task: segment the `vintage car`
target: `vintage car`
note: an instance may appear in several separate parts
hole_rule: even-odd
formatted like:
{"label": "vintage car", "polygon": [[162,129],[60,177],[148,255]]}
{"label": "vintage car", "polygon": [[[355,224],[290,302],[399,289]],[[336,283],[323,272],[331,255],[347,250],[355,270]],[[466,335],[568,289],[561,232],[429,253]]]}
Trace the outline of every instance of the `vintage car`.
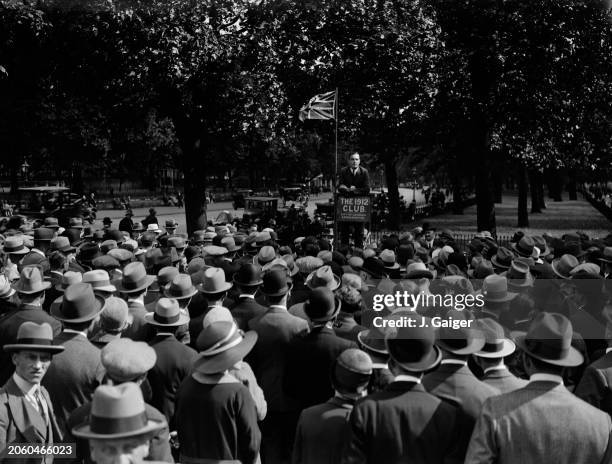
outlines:
{"label": "vintage car", "polygon": [[303,187],[292,186],[290,187],[284,187],[279,189],[279,193],[284,202],[291,201],[297,201],[304,192]]}
{"label": "vintage car", "polygon": [[80,217],[87,221],[94,222],[96,215],[95,209],[90,207],[79,195],[71,192],[69,188],[57,186],[35,186],[31,187],[23,187],[18,189],[18,196],[13,210],[15,215],[21,215],[31,219],[42,219],[50,216],[58,218],[60,226],[67,227],[69,223],[69,219],[73,217]]}
{"label": "vintage car", "polygon": [[253,191],[252,190],[244,189],[238,189],[240,190],[236,190],[232,196],[234,210],[245,207],[245,198],[252,195]]}
{"label": "vintage car", "polygon": [[245,210],[243,214],[243,222],[250,224],[254,222],[257,219],[265,223],[271,219],[276,219],[278,207],[278,199],[269,197],[247,197],[245,200]]}

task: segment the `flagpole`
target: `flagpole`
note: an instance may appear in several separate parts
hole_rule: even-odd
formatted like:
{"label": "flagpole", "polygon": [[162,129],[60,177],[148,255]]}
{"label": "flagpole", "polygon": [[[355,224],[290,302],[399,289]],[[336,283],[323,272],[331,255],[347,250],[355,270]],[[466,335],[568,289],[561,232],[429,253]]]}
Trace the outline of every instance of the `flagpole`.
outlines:
{"label": "flagpole", "polygon": [[339,96],[338,89],[336,86],[336,91],[335,106],[336,104],[335,113],[335,164],[334,187],[334,248],[337,249],[340,242],[338,234],[339,232],[338,228],[337,213],[338,204],[337,201],[337,191],[339,179],[338,177],[339,175],[338,169],[339,165],[338,154],[338,130],[339,108]]}

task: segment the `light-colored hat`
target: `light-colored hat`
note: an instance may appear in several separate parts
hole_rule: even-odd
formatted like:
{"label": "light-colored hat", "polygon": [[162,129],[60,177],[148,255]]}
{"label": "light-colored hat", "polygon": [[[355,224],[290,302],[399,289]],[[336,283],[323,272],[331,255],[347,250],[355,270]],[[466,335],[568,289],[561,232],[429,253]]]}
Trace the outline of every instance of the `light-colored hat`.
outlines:
{"label": "light-colored hat", "polygon": [[56,290],[61,291],[59,292],[64,292],[67,287],[73,284],[77,283],[82,282],[83,278],[82,274],[80,272],[70,271],[66,271],[62,276],[60,283],[55,286]]}
{"label": "light-colored hat", "polygon": [[223,372],[233,366],[239,361],[243,359],[252,349],[256,342],[258,337],[256,331],[249,331],[242,335],[235,323],[231,322],[220,321],[212,323],[202,330],[197,340],[197,346],[200,351],[200,355],[196,360],[194,364],[194,371],[206,374],[215,374]]}
{"label": "light-colored hat", "polygon": [[171,282],[167,284],[164,288],[164,293],[166,297],[179,300],[193,297],[198,291],[196,287],[192,283],[192,281],[188,274],[178,274],[173,278]]}
{"label": "light-colored hat", "polygon": [[395,254],[392,250],[384,249],[380,254],[380,258],[386,268],[391,269],[399,269],[400,265],[396,262],[396,258]]}
{"label": "light-colored hat", "polygon": [[335,291],[340,285],[340,278],[333,273],[331,268],[328,264],[324,266],[319,268],[308,275],[305,282],[306,286],[312,289],[319,287],[326,287],[332,291]]}
{"label": "light-colored hat", "polygon": [[157,234],[161,234],[162,232],[162,230],[160,229],[158,224],[154,223],[152,224],[148,224],[146,231],[147,232],[153,232]]}
{"label": "light-colored hat", "polygon": [[2,274],[0,274],[0,298],[8,298],[14,295],[16,291],[12,288],[10,283],[8,279]]}
{"label": "light-colored hat", "polygon": [[484,318],[478,321],[478,327],[485,337],[485,343],[482,349],[474,354],[476,356],[486,358],[503,358],[515,352],[516,346],[513,341],[505,337],[503,328],[496,320],[489,318]]}
{"label": "light-colored hat", "polygon": [[12,344],[7,344],[3,346],[3,350],[8,353],[23,350],[28,350],[41,351],[53,353],[64,351],[64,346],[56,345],[53,344],[53,331],[49,323],[38,324],[31,321],[25,321],[19,327],[16,342]]}
{"label": "light-colored hat", "polygon": [[47,281],[44,281],[40,268],[33,266],[27,266],[22,269],[19,280],[13,284],[13,287],[17,292],[25,294],[33,294],[41,292],[51,287],[51,283]]}
{"label": "light-colored hat", "polygon": [[143,290],[147,288],[155,281],[155,277],[147,275],[143,262],[133,262],[126,265],[123,271],[123,275],[121,279],[118,279],[112,282],[120,293],[135,293]]}
{"label": "light-colored hat", "polygon": [[30,250],[24,244],[24,238],[21,236],[10,236],[5,239],[4,243],[3,248],[4,253],[9,254],[27,254]]}
{"label": "light-colored hat", "polygon": [[157,357],[155,350],[146,343],[134,341],[128,338],[118,338],[108,343],[101,351],[101,362],[107,373],[110,378],[119,382],[125,382],[133,380],[147,373],[155,364]]}
{"label": "light-colored hat", "polygon": [[225,307],[221,306],[215,306],[208,311],[205,315],[202,322],[202,327],[205,328],[213,323],[218,322],[234,322],[234,319],[229,309]]}
{"label": "light-colored hat", "polygon": [[213,294],[228,291],[232,287],[232,283],[226,282],[224,269],[215,267],[211,267],[203,271],[203,276],[202,283],[197,287],[201,292],[207,294]]}
{"label": "light-colored hat", "polygon": [[110,283],[109,275],[107,271],[100,269],[95,269],[97,270],[88,271],[83,274],[82,282],[88,283],[92,286],[94,291],[116,292],[116,287]]}
{"label": "light-colored hat", "polygon": [[508,282],[505,276],[495,274],[491,274],[484,279],[482,287],[482,292],[485,302],[491,302],[498,303],[510,301],[516,297],[518,293],[510,292],[508,290]]}
{"label": "light-colored hat", "polygon": [[323,261],[319,258],[311,256],[306,256],[297,259],[296,264],[298,268],[300,273],[305,274],[309,274],[316,270],[324,265]]}
{"label": "light-colored hat", "polygon": [[186,314],[182,314],[177,300],[168,298],[160,298],[156,304],[154,312],[145,314],[144,319],[146,323],[157,326],[168,327],[175,327],[187,324],[189,323],[189,318]]}

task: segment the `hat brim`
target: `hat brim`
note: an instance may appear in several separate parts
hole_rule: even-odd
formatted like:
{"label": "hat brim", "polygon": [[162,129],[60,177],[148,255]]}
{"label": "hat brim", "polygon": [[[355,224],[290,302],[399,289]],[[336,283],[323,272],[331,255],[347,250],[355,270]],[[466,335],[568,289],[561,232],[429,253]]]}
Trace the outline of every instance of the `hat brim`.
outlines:
{"label": "hat brim", "polygon": [[200,292],[206,294],[214,294],[223,292],[227,291],[232,288],[233,284],[228,282],[224,282],[224,285],[220,288],[213,291],[204,290],[201,283],[197,285],[196,289]]}
{"label": "hat brim", "polygon": [[526,335],[519,335],[515,337],[516,345],[522,350],[530,356],[541,361],[554,365],[564,367],[576,367],[584,363],[584,357],[577,349],[572,346],[571,345],[566,357],[561,359],[554,359],[546,358],[533,352],[527,348],[525,341],[526,339]]}
{"label": "hat brim", "polygon": [[[381,356],[387,356],[388,358],[389,353],[387,348],[385,342],[384,338],[369,338],[370,330],[366,329],[361,331],[357,335],[357,342],[365,348]],[[379,341],[381,345],[374,345],[373,341]]]}
{"label": "hat brim", "polygon": [[216,355],[208,356],[200,355],[193,364],[193,370],[205,374],[215,374],[223,372],[233,366],[239,361],[243,359],[253,348],[258,338],[256,331],[249,331],[244,334],[243,340],[240,343],[233,347]]}
{"label": "hat brim", "polygon": [[168,292],[171,284],[167,284],[167,285],[163,287],[163,291],[164,295],[168,298],[179,300],[187,299],[192,297],[198,293],[198,290],[193,284],[190,290],[187,294],[181,296],[173,295],[169,294]]}
{"label": "hat brim", "polygon": [[156,421],[148,420],[146,425],[139,429],[131,431],[111,434],[103,434],[92,432],[89,423],[84,423],[72,429],[73,436],[89,439],[99,439],[103,440],[133,437],[144,435],[155,432],[165,427],[166,423]]}
{"label": "hat brim", "polygon": [[287,282],[287,287],[286,287],[279,291],[271,293],[270,292],[266,292],[263,288],[264,287],[260,288],[260,291],[263,295],[275,297],[273,296],[281,296],[286,294],[291,290],[293,285],[291,282]]}
{"label": "hat brim", "polygon": [[117,289],[116,287],[112,285],[97,287],[93,287],[93,285],[92,284],[93,290],[94,292],[98,291],[109,292],[113,293],[117,291]]}
{"label": "hat brim", "polygon": [[503,339],[503,344],[502,348],[498,351],[494,352],[490,352],[480,351],[473,354],[479,357],[493,359],[498,358],[502,358],[508,356],[513,353],[516,349],[516,344],[512,341],[506,338]]}
{"label": "hat brim", "polygon": [[562,279],[567,280],[571,279],[571,276],[566,276],[562,274],[557,270],[556,265],[559,261],[557,260],[553,260],[551,264],[551,267],[553,271],[558,277]]}
{"label": "hat brim", "polygon": [[483,298],[485,302],[501,303],[506,302],[512,301],[518,294],[519,293],[508,291],[507,291],[506,295],[502,297],[494,298],[489,297],[485,294],[483,293],[481,288],[480,293],[481,294],[483,294]]}
{"label": "hat brim", "polygon": [[394,263],[390,266],[385,263],[384,267],[387,269],[391,270],[395,270],[400,268],[400,266],[399,264],[394,262]]}
{"label": "hat brim", "polygon": [[255,287],[263,284],[263,280],[261,279],[256,281],[248,282],[242,282],[236,279],[235,275],[233,279],[234,284],[243,287]]}
{"label": "hat brim", "polygon": [[39,293],[50,288],[51,288],[51,283],[47,281],[43,281],[41,284],[40,288],[39,288],[35,290],[26,290],[22,289],[19,285],[19,280],[18,282],[14,284],[12,288],[17,292],[19,293],[28,294],[32,294]]}
{"label": "hat brim", "polygon": [[[336,274],[332,274],[333,276],[333,285],[328,285],[332,283],[330,281],[326,286],[329,290],[333,291],[337,290],[340,286],[341,284],[341,280]],[[314,287],[310,284],[312,284],[312,277],[313,279],[315,272],[316,274],[316,270],[309,274],[305,281],[305,285],[310,289],[313,290],[319,287]]]}
{"label": "hat brim", "polygon": [[418,271],[413,271],[406,274],[405,278],[408,279],[417,279],[424,278],[433,279],[434,277],[433,272],[428,270],[416,270]]}
{"label": "hat brim", "polygon": [[116,288],[120,293],[126,293],[124,294],[135,293],[141,291],[151,286],[153,282],[155,282],[156,278],[154,276],[146,275],[145,282],[144,284],[136,288],[132,289],[128,289],[123,287],[121,279],[118,279],[111,282]]}
{"label": "hat brim", "polygon": [[188,324],[190,320],[189,316],[182,314],[179,315],[179,319],[175,322],[171,323],[162,323],[154,319],[155,312],[150,312],[144,315],[144,321],[148,324],[161,327],[176,327]]}
{"label": "hat brim", "polygon": [[494,255],[491,259],[491,262],[493,266],[499,269],[503,269],[508,270],[510,267],[510,265],[500,264]]}
{"label": "hat brim", "polygon": [[[439,329],[436,332],[436,345],[444,350],[456,355],[469,355],[481,351],[485,344],[485,340],[484,336],[478,332],[473,332],[472,338],[470,339],[465,347],[458,349],[449,345],[445,340],[439,338]],[[480,334],[481,336],[476,336],[476,334]]]}
{"label": "hat brim", "polygon": [[4,351],[10,353],[23,350],[38,351],[53,353],[58,353],[64,351],[65,347],[61,345],[50,345],[28,344],[20,344],[16,343],[14,344],[7,344],[2,347]]}
{"label": "hat brim", "polygon": [[517,244],[515,243],[510,243],[510,248],[517,254],[522,257],[536,257],[537,253],[534,245],[534,248],[530,254],[523,252],[517,248]]}
{"label": "hat brim", "polygon": [[58,298],[51,304],[50,311],[50,315],[60,321],[65,322],[76,323],[89,321],[95,319],[99,315],[102,310],[104,306],[105,302],[104,298],[99,295],[96,295],[94,291],[94,296],[96,303],[94,309],[92,313],[82,317],[76,318],[66,318],[61,312],[61,305],[64,297],[62,295]]}
{"label": "hat brim", "polygon": [[27,254],[31,251],[28,249],[20,249],[22,250],[10,251],[3,250],[5,254],[23,255]]}
{"label": "hat brim", "polygon": [[342,304],[341,300],[338,298],[334,298],[335,305],[333,313],[328,314],[323,317],[314,319],[312,319],[307,315],[306,315],[309,319],[311,321],[315,323],[324,323],[328,322],[336,317],[340,311]]}
{"label": "hat brim", "polygon": [[427,356],[421,360],[417,362],[412,363],[408,363],[399,361],[393,357],[393,351],[389,346],[390,357],[401,367],[409,371],[416,372],[424,372],[432,369],[438,365],[442,358],[442,354],[440,349],[434,345],[431,352]]}

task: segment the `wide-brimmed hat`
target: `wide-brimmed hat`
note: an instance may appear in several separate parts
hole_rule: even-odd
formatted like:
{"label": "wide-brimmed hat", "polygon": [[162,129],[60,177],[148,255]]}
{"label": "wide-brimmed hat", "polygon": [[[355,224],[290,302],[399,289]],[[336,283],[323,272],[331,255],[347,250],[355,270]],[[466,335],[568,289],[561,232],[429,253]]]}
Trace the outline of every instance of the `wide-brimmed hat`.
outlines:
{"label": "wide-brimmed hat", "polygon": [[483,282],[482,289],[482,293],[485,302],[501,303],[510,301],[516,297],[517,293],[508,291],[508,281],[506,277],[497,274],[493,274],[486,277]]}
{"label": "wide-brimmed hat", "polygon": [[91,262],[95,258],[101,254],[99,247],[96,243],[86,242],[79,247],[78,252],[78,260],[82,262]]}
{"label": "wide-brimmed hat", "polygon": [[178,225],[177,221],[174,220],[174,219],[170,219],[165,221],[165,228],[168,229],[176,229]]}
{"label": "wide-brimmed hat", "polygon": [[133,262],[128,264],[127,264],[123,270],[123,274],[121,279],[118,279],[112,282],[117,288],[118,291],[122,293],[134,293],[139,292],[147,288],[155,281],[155,277],[147,275],[143,262]]}
{"label": "wide-brimmed hat", "polygon": [[229,253],[236,251],[241,249],[241,246],[236,245],[236,243],[234,237],[228,236],[222,238],[221,243],[222,247],[226,248]]}
{"label": "wide-brimmed hat", "polygon": [[69,219],[69,228],[82,229],[83,229],[83,219],[79,217],[73,217]]}
{"label": "wide-brimmed hat", "polygon": [[232,287],[232,283],[226,282],[224,269],[215,267],[209,267],[203,273],[202,282],[198,286],[198,290],[206,294],[214,294],[228,291]]}
{"label": "wide-brimmed hat", "polygon": [[369,353],[374,362],[383,363],[387,362],[389,354],[385,340],[386,334],[383,329],[375,326],[372,326],[371,328],[360,331],[357,335],[357,340],[360,347]]}
{"label": "wide-brimmed hat", "polygon": [[526,353],[530,356],[537,359],[553,365],[569,367],[573,367],[581,365],[584,361],[583,355],[575,348],[571,346],[573,333],[572,323],[564,316],[557,313],[549,313],[543,312],[537,314],[531,324],[528,331],[525,335],[518,335],[515,339],[517,345]]}
{"label": "wide-brimmed hat", "polygon": [[494,270],[491,262],[485,259],[481,259],[476,265],[473,269],[468,270],[468,276],[475,279],[483,279],[490,275],[494,274]]}
{"label": "wide-brimmed hat", "polygon": [[536,249],[537,247],[540,253],[540,257],[544,257],[550,254],[551,252],[550,248],[548,246],[544,237],[540,236],[533,236],[532,238],[534,242]]}
{"label": "wide-brimmed hat", "polygon": [[173,236],[168,238],[168,242],[167,243],[168,247],[173,247],[177,249],[178,250],[183,250],[186,246],[186,242],[184,238],[180,236]]}
{"label": "wide-brimmed hat", "polygon": [[164,288],[164,293],[166,297],[178,300],[190,298],[197,294],[198,290],[192,283],[190,276],[185,274],[178,274],[173,278],[171,282],[167,284]]}
{"label": "wide-brimmed hat", "polygon": [[570,279],[572,270],[579,265],[579,260],[573,255],[569,254],[565,254],[558,258],[553,260],[551,266],[554,273],[559,277],[563,279]]}
{"label": "wide-brimmed hat", "polygon": [[55,287],[56,290],[60,292],[64,292],[67,287],[73,284],[83,282],[83,276],[80,272],[72,271],[66,271],[62,276],[60,282]]}
{"label": "wide-brimmed hat", "polygon": [[165,286],[171,283],[174,278],[180,274],[179,270],[174,266],[165,266],[160,269],[157,273],[156,281],[151,287],[151,291],[162,291]]}
{"label": "wide-brimmed hat", "polygon": [[101,385],[94,392],[91,409],[87,422],[72,429],[73,435],[80,438],[106,440],[132,437],[151,434],[167,426],[165,421],[157,421],[149,420],[146,414],[145,404],[141,389],[136,383],[127,382],[116,386]]}
{"label": "wide-brimmed hat", "polygon": [[260,289],[264,295],[273,296],[279,296],[287,294],[291,288],[291,281],[286,272],[278,269],[272,269],[264,274],[262,287]]}
{"label": "wide-brimmed hat", "polygon": [[53,330],[50,324],[46,323],[38,324],[31,321],[27,321],[22,323],[19,327],[17,335],[16,342],[12,344],[7,344],[3,346],[3,350],[8,353],[23,350],[42,351],[44,352],[57,353],[65,350],[64,346],[53,344]]}
{"label": "wide-brimmed hat", "polygon": [[50,314],[57,319],[63,322],[78,323],[93,320],[101,312],[104,305],[104,299],[100,296],[95,294],[92,286],[88,283],[79,282],[69,286],[64,290],[64,295],[56,299],[51,305]]}
{"label": "wide-brimmed hat", "polygon": [[48,228],[42,227],[38,227],[40,228],[34,229],[34,240],[37,241],[51,241],[55,235],[55,230]]}
{"label": "wide-brimmed hat", "polygon": [[373,370],[372,361],[368,354],[356,348],[350,348],[340,353],[332,367],[331,375],[333,384],[336,390],[352,393],[358,393],[364,390],[368,384]]}
{"label": "wide-brimmed hat", "polygon": [[340,285],[341,282],[339,277],[333,273],[331,267],[328,265],[326,265],[321,267],[309,274],[305,281],[306,286],[312,289],[321,287],[325,287],[332,291],[336,290]]}
{"label": "wide-brimmed hat", "polygon": [[3,252],[6,254],[16,254],[20,255],[29,253],[29,248],[24,245],[24,240],[22,236],[10,236],[5,239],[3,246]]}
{"label": "wide-brimmed hat", "polygon": [[309,298],[304,305],[304,311],[308,318],[314,323],[324,323],[336,317],[341,307],[341,301],[335,297],[333,293],[329,288],[322,286],[313,289],[310,293]]}
{"label": "wide-brimmed hat", "polygon": [[146,231],[148,232],[152,232],[157,234],[161,234],[162,232],[162,230],[160,229],[158,224],[154,223],[150,224],[148,224],[147,227]]}
{"label": "wide-brimmed hat", "polygon": [[144,317],[146,323],[157,326],[166,327],[174,327],[184,325],[189,323],[189,316],[181,313],[178,301],[175,299],[165,298],[161,298],[156,302],[155,311],[151,313],[147,313]]}
{"label": "wide-brimmed hat", "polygon": [[532,237],[528,236],[523,236],[519,241],[515,243],[511,243],[510,246],[514,252],[520,256],[527,257],[534,257],[534,251],[535,243]]}
{"label": "wide-brimmed hat", "polygon": [[263,246],[256,255],[253,260],[254,264],[256,264],[263,267],[263,266],[272,261],[276,258],[276,253],[275,249],[271,246]]}
{"label": "wide-brimmed hat", "polygon": [[418,279],[422,278],[433,279],[434,275],[432,271],[428,269],[425,263],[421,262],[416,262],[408,265],[406,271],[406,279]]}
{"label": "wide-brimmed hat", "polygon": [[[485,343],[484,335],[478,330],[468,327],[461,327],[457,328],[449,327],[440,327],[437,331],[437,339],[436,344],[444,350],[456,355],[469,355],[480,351],[483,347]],[[467,311],[450,310],[446,313],[445,318],[456,320],[468,320],[468,315]]]}
{"label": "wide-brimmed hat", "polygon": [[381,252],[379,257],[384,264],[385,267],[389,269],[399,269],[400,265],[396,262],[396,257],[394,251],[387,249],[386,249]]}
{"label": "wide-brimmed hat", "polygon": [[412,313],[410,316],[415,322],[412,327],[402,327],[394,331],[388,333],[385,339],[386,344],[389,355],[399,366],[409,371],[416,372],[423,372],[433,368],[441,361],[441,353],[435,344],[436,338],[434,329],[427,322],[423,316]]}
{"label": "wide-brimmed hat", "polygon": [[244,263],[234,275],[233,280],[235,284],[244,287],[249,287],[258,286],[263,283],[262,276],[262,270],[258,265],[249,263]]}
{"label": "wide-brimmed hat", "polygon": [[491,258],[491,262],[495,268],[500,269],[507,269],[511,266],[512,260],[514,257],[513,253],[506,247],[499,247],[496,254]]}
{"label": "wide-brimmed hat", "polygon": [[206,374],[214,374],[221,373],[232,367],[239,361],[243,359],[252,349],[256,342],[258,337],[256,331],[248,331],[243,335],[234,322],[219,321],[212,323],[202,330],[197,340],[197,346],[201,353],[193,365],[194,371]]}
{"label": "wide-brimmed hat", "polygon": [[600,266],[594,263],[586,263],[580,264],[570,271],[571,277],[573,279],[601,279],[602,277],[600,274],[601,270]]}
{"label": "wide-brimmed hat", "polygon": [[511,340],[505,337],[504,329],[498,322],[491,318],[484,318],[478,321],[478,328],[484,335],[485,339],[485,343],[482,349],[473,355],[486,358],[503,358],[513,353],[516,348],[515,343]]}
{"label": "wide-brimmed hat", "polygon": [[44,280],[42,270],[37,266],[26,266],[21,271],[19,280],[13,284],[13,287],[17,292],[25,294],[33,294],[41,292],[51,287],[51,283]]}
{"label": "wide-brimmed hat", "polygon": [[530,268],[528,262],[522,261],[526,258],[515,258],[509,270],[499,275],[508,278],[508,285],[514,289],[518,289],[528,287],[532,287],[534,283],[534,279],[530,272]]}
{"label": "wide-brimmed hat", "polygon": [[44,219],[43,226],[44,227],[46,228],[59,229],[59,222],[57,218],[53,217],[48,217]]}
{"label": "wide-brimmed hat", "polygon": [[362,270],[375,279],[379,279],[385,277],[389,270],[385,267],[383,262],[378,258],[372,256],[370,257],[364,258],[364,262]]}
{"label": "wide-brimmed hat", "polygon": [[55,251],[59,251],[63,253],[74,252],[77,250],[71,243],[69,238],[65,236],[59,236],[54,238],[50,242],[50,249],[49,247],[50,252]]}

